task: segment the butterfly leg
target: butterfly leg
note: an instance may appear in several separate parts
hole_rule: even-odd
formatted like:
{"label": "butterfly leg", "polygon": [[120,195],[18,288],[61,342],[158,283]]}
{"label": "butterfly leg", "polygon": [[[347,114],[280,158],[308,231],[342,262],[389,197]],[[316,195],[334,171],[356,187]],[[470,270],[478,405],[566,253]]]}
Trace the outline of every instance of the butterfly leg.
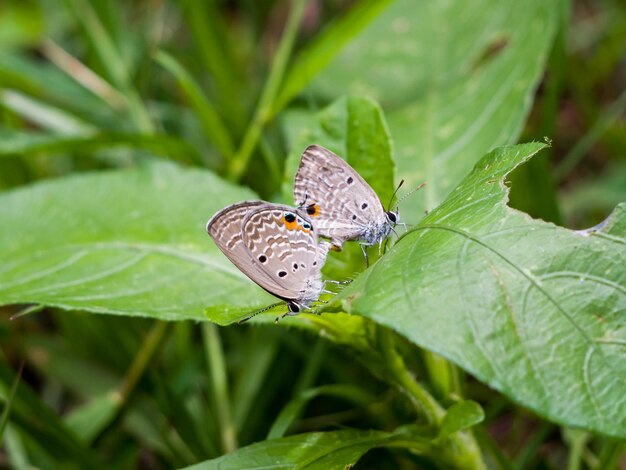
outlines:
{"label": "butterfly leg", "polygon": [[301,312],[299,312],[288,311],[283,314],[275,318],[274,324],[275,323],[276,325],[279,321],[287,316],[296,316]]}
{"label": "butterfly leg", "polygon": [[410,228],[415,227],[415,225],[404,223],[399,223],[396,225],[400,225],[404,227],[405,231],[405,233],[409,231]]}
{"label": "butterfly leg", "polygon": [[368,256],[367,251],[364,244],[360,244],[361,249],[363,253],[365,260],[366,268],[369,267],[369,260]]}

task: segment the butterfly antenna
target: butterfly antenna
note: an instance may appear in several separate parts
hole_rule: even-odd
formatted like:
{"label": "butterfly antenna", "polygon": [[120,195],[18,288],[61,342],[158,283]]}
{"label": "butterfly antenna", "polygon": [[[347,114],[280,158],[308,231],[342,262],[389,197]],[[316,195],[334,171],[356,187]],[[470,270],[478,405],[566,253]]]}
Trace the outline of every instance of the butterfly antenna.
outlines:
{"label": "butterfly antenna", "polygon": [[306,202],[308,198],[308,194],[305,190],[304,199],[302,202],[303,203],[298,203],[298,201],[296,201],[296,206],[299,208],[305,208],[306,206]]}
{"label": "butterfly antenna", "polygon": [[399,184],[396,188],[392,196],[389,201],[388,206],[387,205],[389,211],[390,210],[394,199],[395,198],[398,191],[402,186],[404,184],[404,180],[405,179],[401,180]]}
{"label": "butterfly antenna", "polygon": [[353,280],[351,279],[344,281],[340,281],[327,279],[325,282],[333,284],[342,285],[350,284]]}
{"label": "butterfly antenna", "polygon": [[284,303],[286,302],[282,301],[270,305],[256,311],[249,316],[239,321],[238,320],[238,324],[242,324],[246,322],[257,315],[278,306],[286,304]]}
{"label": "butterfly antenna", "polygon": [[401,197],[397,202],[396,207],[398,207],[401,202],[409,196],[413,194],[423,187],[428,183],[424,182],[406,194]]}

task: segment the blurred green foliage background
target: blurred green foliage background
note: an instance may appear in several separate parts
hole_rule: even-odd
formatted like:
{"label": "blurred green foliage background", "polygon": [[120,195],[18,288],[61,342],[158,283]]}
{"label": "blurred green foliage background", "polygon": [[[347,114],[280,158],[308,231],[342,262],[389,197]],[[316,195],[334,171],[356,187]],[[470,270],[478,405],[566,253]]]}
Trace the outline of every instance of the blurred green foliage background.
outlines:
{"label": "blurred green foliage background", "polygon": [[[400,177],[415,157],[399,133],[427,133],[431,130],[397,125],[410,113],[407,97],[401,84],[366,86],[355,79],[364,63],[336,60],[342,50],[392,2],[310,1],[213,1],[3,0],[0,6],[0,190],[7,191],[38,181],[77,173],[133,167],[156,157],[208,169],[225,178],[249,187],[266,200],[279,200],[286,179],[284,168],[288,153],[301,151],[293,126],[307,121],[299,113],[320,110],[344,93],[367,94],[380,102],[393,128]],[[45,309],[41,313],[10,320],[21,308],[0,306],[0,395],[3,405],[1,467],[168,468],[193,464],[266,438],[281,411],[308,390],[307,405],[289,429],[290,433],[351,427],[391,430],[411,420],[412,412],[404,397],[377,379],[345,349],[298,330],[265,326],[217,327],[211,324],[173,323]],[[511,175],[511,205],[539,218],[573,228],[591,227],[604,219],[617,203],[626,201],[626,6],[620,0],[558,2],[558,19],[529,109],[513,109],[524,122],[518,141],[550,139],[552,146]],[[625,464],[623,443],[582,431],[561,428],[512,403],[509,399],[457,371],[466,395],[482,404],[487,418],[475,431],[488,463],[495,468],[612,468]],[[365,456],[358,468],[432,468],[433,462],[401,451],[375,450]],[[507,39],[495,35],[471,66],[477,69],[508,48]],[[415,62],[401,72],[427,84],[439,64]],[[420,378],[428,376],[427,362],[440,360],[428,353],[412,351],[407,362]],[[416,207],[431,209],[443,199],[453,180],[438,193],[426,194]],[[510,140],[515,130],[505,137],[487,136],[478,154]],[[493,5],[485,1],[474,16],[491,20]],[[476,160],[438,171],[465,174]],[[422,171],[407,177],[414,184],[426,178]],[[20,369],[21,379],[15,394],[10,393]],[[433,27],[430,45],[437,47],[437,29]],[[454,74],[441,73],[442,80],[455,80]],[[359,49],[346,49],[357,58]]]}

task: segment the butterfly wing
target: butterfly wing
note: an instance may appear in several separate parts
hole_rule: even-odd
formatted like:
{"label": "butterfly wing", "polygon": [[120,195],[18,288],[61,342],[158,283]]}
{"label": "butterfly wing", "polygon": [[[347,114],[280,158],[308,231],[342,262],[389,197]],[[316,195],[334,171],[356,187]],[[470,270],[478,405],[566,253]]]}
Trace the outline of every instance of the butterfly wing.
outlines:
{"label": "butterfly wing", "polygon": [[250,256],[243,237],[243,224],[248,215],[261,208],[267,206],[267,203],[260,201],[247,201],[228,206],[217,213],[208,221],[206,228],[208,233],[213,239],[218,247],[231,262],[252,280],[267,291],[280,297],[277,293],[281,288],[268,276],[258,266]]}
{"label": "butterfly wing", "polygon": [[272,293],[284,299],[301,300],[306,294],[313,282],[320,279],[320,271],[325,259],[320,254],[320,248],[310,220],[300,212],[285,206],[267,204],[249,213],[243,225],[243,237],[249,256],[266,278],[271,280],[273,287]]}
{"label": "butterfly wing", "polygon": [[[286,300],[300,300],[302,291],[307,288],[307,281],[318,276],[325,259],[320,256],[316,237],[312,230],[297,229],[298,219],[304,225],[310,226],[310,221],[296,211],[285,206],[271,204],[260,201],[248,201],[226,207],[211,218],[207,224],[207,231],[222,252],[247,276],[265,290],[276,296]],[[287,214],[294,214],[294,222],[285,223]]]}
{"label": "butterfly wing", "polygon": [[311,145],[304,150],[294,184],[294,196],[297,206],[305,210],[312,219],[318,234],[331,239],[334,245],[341,246],[344,241],[361,239],[368,227],[386,220],[384,207],[377,195],[367,182],[345,161],[326,148],[316,145]]}

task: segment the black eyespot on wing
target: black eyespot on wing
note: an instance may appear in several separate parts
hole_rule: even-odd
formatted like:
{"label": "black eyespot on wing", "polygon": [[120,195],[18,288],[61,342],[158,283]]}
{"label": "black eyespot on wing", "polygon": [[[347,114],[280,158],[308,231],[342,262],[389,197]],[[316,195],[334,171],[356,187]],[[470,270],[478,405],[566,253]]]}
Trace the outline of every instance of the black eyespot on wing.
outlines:
{"label": "black eyespot on wing", "polygon": [[293,266],[294,271],[298,269],[298,264],[296,263],[294,263]]}
{"label": "black eyespot on wing", "polygon": [[306,211],[309,215],[313,215],[316,214],[317,210],[315,204],[310,204],[312,205],[307,206]]}
{"label": "black eyespot on wing", "polygon": [[287,272],[285,271],[279,271],[278,274],[278,276],[282,278],[286,276],[287,274]]}
{"label": "black eyespot on wing", "polygon": [[286,222],[291,223],[295,221],[296,219],[296,215],[292,213],[288,212],[286,212],[284,216],[284,218]]}
{"label": "black eyespot on wing", "polygon": [[368,204],[367,203],[363,203],[361,206],[361,209],[365,210],[368,206]]}
{"label": "black eyespot on wing", "polygon": [[260,255],[258,258],[261,263],[265,263],[267,261],[267,257],[264,255]]}
{"label": "black eyespot on wing", "polygon": [[310,224],[305,222],[303,225],[302,225],[305,230],[311,230],[311,228],[312,228]]}
{"label": "black eyespot on wing", "polygon": [[352,220],[356,220],[357,218],[358,217],[354,214],[353,216],[352,214]]}
{"label": "black eyespot on wing", "polygon": [[353,179],[352,177],[348,177],[346,181],[347,184],[352,184],[354,180]]}
{"label": "black eyespot on wing", "polygon": [[314,261],[313,264],[313,266],[317,266],[317,261]]}

